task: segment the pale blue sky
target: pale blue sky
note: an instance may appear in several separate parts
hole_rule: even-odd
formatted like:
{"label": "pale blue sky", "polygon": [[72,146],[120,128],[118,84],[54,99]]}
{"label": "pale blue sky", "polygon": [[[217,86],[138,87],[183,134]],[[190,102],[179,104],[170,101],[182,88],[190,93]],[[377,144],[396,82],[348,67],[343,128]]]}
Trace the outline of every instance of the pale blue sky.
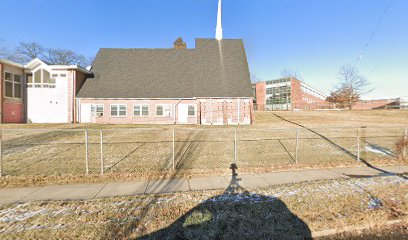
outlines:
{"label": "pale blue sky", "polygon": [[[261,79],[266,80],[279,78],[281,71],[285,68],[297,70],[309,84],[328,93],[336,83],[338,70],[344,63],[354,64],[379,22],[381,23],[368,45],[360,64],[361,72],[370,79],[375,90],[365,98],[384,98],[408,95],[408,0],[403,0],[223,0],[224,9],[223,26],[225,38],[240,38],[244,40],[251,70]],[[102,47],[162,48],[171,47],[176,37],[181,36],[187,41],[189,47],[194,47],[194,38],[214,38],[217,9],[217,0],[181,0],[177,1],[161,0],[72,0],[68,1],[56,0],[2,0],[0,20],[3,24],[0,35],[4,45],[11,47],[22,41],[35,41],[49,47],[68,48],[88,56],[94,55]],[[383,14],[391,2],[387,15]]]}

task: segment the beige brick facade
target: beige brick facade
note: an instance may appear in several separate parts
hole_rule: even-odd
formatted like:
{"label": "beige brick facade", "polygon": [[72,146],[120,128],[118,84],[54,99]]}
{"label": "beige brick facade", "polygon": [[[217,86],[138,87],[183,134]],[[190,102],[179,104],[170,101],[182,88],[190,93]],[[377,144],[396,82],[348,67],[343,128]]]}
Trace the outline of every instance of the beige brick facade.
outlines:
{"label": "beige brick facade", "polygon": [[[78,99],[79,106],[78,117],[78,122],[84,122],[85,113],[84,109],[86,105],[103,105],[103,116],[96,116],[92,114],[89,120],[90,123],[113,124],[189,124],[218,125],[247,125],[253,123],[253,109],[252,98],[246,98],[240,99],[236,98],[216,99],[205,98],[203,99],[126,99]],[[111,116],[111,105],[126,105],[126,116]],[[133,110],[135,105],[148,105],[149,112],[148,116],[134,116]],[[156,110],[157,105],[166,105],[171,106],[171,116],[157,116]],[[188,114],[187,119],[180,117],[180,110],[181,106],[194,106],[194,115],[190,116]]]}

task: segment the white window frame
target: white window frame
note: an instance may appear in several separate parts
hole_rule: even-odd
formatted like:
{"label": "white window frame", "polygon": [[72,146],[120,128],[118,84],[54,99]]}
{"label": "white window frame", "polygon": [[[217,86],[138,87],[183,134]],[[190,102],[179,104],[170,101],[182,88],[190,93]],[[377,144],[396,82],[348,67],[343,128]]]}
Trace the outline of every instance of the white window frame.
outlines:
{"label": "white window frame", "polygon": [[[14,99],[22,99],[23,83],[23,76],[19,74],[15,74],[11,72],[6,72],[5,70],[3,78],[4,80],[4,89],[3,93],[5,98]],[[6,82],[11,83],[12,85],[12,96],[6,96]],[[15,84],[19,84],[20,86],[20,97],[15,97]],[[20,82],[16,82],[15,80],[15,76],[20,76]],[[7,80],[6,78],[6,74],[10,74],[11,76],[11,80]]]}
{"label": "white window frame", "polygon": [[[110,117],[119,118],[126,118],[127,116],[127,104],[110,104]],[[120,106],[125,106],[125,110],[126,112],[124,116],[121,116],[120,113]],[[117,115],[112,115],[112,106],[116,106],[117,108]]]}
{"label": "white window frame", "polygon": [[[32,75],[32,83],[28,83],[27,81],[27,88],[56,88],[56,83],[57,77],[53,77],[53,75],[59,75],[45,68],[38,68],[36,69],[35,69],[30,72]],[[50,80],[53,79],[54,79],[54,83],[45,83],[44,80],[44,71],[47,71],[50,75]],[[40,71],[40,82],[36,83],[36,79],[35,74],[37,72]]]}
{"label": "white window frame", "polygon": [[[140,117],[142,112],[142,109],[140,108],[142,108],[140,104],[137,104],[133,105],[133,116],[136,117]],[[136,115],[135,112],[136,110],[135,109],[137,106],[139,109],[138,113]]]}
{"label": "white window frame", "polygon": [[[188,105],[188,109],[187,107],[188,111],[188,117],[195,117],[197,115],[196,106],[197,105],[193,105],[192,104]],[[190,114],[189,108],[192,107],[194,108],[194,113],[195,114],[191,115]]]}
{"label": "white window frame", "polygon": [[[147,104],[134,104],[133,107],[133,116],[136,117],[148,117],[149,115],[149,105]],[[147,115],[144,115],[143,112],[143,107],[147,107]],[[137,114],[135,114],[135,107],[138,106],[139,108],[139,113]]]}
{"label": "white window frame", "polygon": [[[155,107],[155,116],[158,117],[172,117],[173,115],[173,105],[171,104],[156,104]],[[163,115],[157,115],[157,107],[160,107],[158,106],[162,106],[163,110]],[[166,113],[166,107],[169,107],[170,111],[170,114],[168,115],[164,114]]]}
{"label": "white window frame", "polygon": [[[104,117],[104,104],[92,104],[91,107],[91,112],[92,116],[97,117]],[[98,107],[102,107],[102,112],[98,111]]]}

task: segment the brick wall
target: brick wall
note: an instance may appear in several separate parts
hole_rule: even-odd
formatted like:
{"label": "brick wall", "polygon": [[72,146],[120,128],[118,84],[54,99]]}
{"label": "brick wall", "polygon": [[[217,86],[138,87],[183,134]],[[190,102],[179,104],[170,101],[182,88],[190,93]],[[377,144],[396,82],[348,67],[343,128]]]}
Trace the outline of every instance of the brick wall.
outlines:
{"label": "brick wall", "polygon": [[253,116],[251,115],[253,111],[253,100],[250,98],[245,98],[239,99],[233,98],[235,99],[199,99],[200,111],[201,119],[200,117],[201,124],[206,125],[248,125],[253,123]]}
{"label": "brick wall", "polygon": [[3,123],[3,91],[4,93],[3,88],[3,75],[4,77],[3,65],[4,64],[0,63],[0,123]]}
{"label": "brick wall", "polygon": [[[183,100],[179,102],[179,100],[118,100],[80,99],[80,105],[87,104],[104,104],[104,117],[91,117],[91,123],[113,124],[173,124],[178,121],[177,116],[172,115],[171,117],[156,116],[156,104],[170,104],[174,105],[179,104],[189,104],[196,105],[197,101],[195,100]],[[110,110],[110,104],[127,104],[127,117],[111,117]],[[138,105],[149,105],[149,116],[133,116],[133,106],[137,104]],[[188,117],[188,124],[197,124],[197,117]],[[178,110],[176,107],[176,113]]]}
{"label": "brick wall", "polygon": [[[114,124],[173,124],[177,123],[184,124],[227,125],[246,124],[251,124],[253,121],[253,116],[250,116],[253,112],[252,98],[247,98],[243,99],[240,99],[238,104],[238,99],[220,99],[176,100],[113,100],[91,99],[80,99],[80,109],[82,105],[91,104],[104,104],[104,117],[91,117],[90,121],[93,123]],[[196,112],[196,116],[188,116],[186,123],[181,123],[178,114],[178,107],[183,104],[195,106]],[[127,117],[110,117],[110,104],[126,104],[127,108]],[[173,107],[172,116],[168,117],[156,116],[156,104],[171,104]],[[133,105],[149,105],[149,116],[133,116]],[[81,115],[79,117],[81,120]]]}
{"label": "brick wall", "polygon": [[256,83],[256,98],[257,110],[260,111],[265,111],[266,99],[266,82],[258,82],[260,83]]}
{"label": "brick wall", "polygon": [[23,121],[23,104],[20,102],[13,103],[11,102],[6,102],[5,101],[3,110],[4,114],[4,118],[3,119],[4,123],[22,123]]}
{"label": "brick wall", "polygon": [[[0,81],[1,85],[0,89],[1,93],[1,115],[2,123],[23,123],[25,118],[24,119],[25,109],[24,100],[25,90],[24,92],[25,85],[24,70],[18,67],[6,64],[0,64]],[[6,98],[4,95],[4,72],[9,72],[15,74],[21,75],[22,87],[22,93],[21,91],[22,98]]]}
{"label": "brick wall", "polygon": [[[298,80],[294,78],[291,78],[291,86],[292,90],[291,94],[292,100],[292,110],[296,109],[303,110],[329,109],[331,108],[331,104],[330,103],[315,96],[307,93],[303,92],[301,87],[302,83]],[[309,101],[309,102],[305,100],[306,99],[310,100]]]}
{"label": "brick wall", "polygon": [[353,105],[353,110],[362,110],[381,109],[394,109],[399,108],[399,103],[397,99],[382,99],[380,100],[363,100],[358,102]]}

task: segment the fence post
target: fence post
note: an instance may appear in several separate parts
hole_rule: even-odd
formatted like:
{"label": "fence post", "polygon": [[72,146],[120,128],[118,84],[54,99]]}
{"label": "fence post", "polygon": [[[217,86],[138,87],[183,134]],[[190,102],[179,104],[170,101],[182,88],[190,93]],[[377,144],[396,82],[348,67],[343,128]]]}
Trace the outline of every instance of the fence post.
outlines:
{"label": "fence post", "polygon": [[234,135],[234,163],[237,164],[238,157],[237,154],[237,130],[235,130]]}
{"label": "fence post", "polygon": [[86,174],[89,174],[89,169],[88,154],[88,131],[89,130],[85,129],[85,152],[86,150],[85,154],[85,158]]}
{"label": "fence post", "polygon": [[2,174],[3,170],[3,166],[2,151],[2,145],[3,131],[0,130],[0,177],[4,176],[2,175],[3,173]]}
{"label": "fence post", "polygon": [[357,161],[360,162],[360,129],[358,126],[357,131]]}
{"label": "fence post", "polygon": [[173,129],[172,132],[172,167],[174,171],[175,169],[175,129]]}
{"label": "fence post", "polygon": [[103,130],[100,130],[100,159],[101,163],[100,161],[101,167],[100,165],[101,169],[101,174],[104,174],[104,162],[103,147]]}
{"label": "fence post", "polygon": [[295,161],[297,165],[298,163],[298,158],[299,142],[299,137],[300,129],[297,128],[296,131],[296,144],[295,157]]}
{"label": "fence post", "polygon": [[[408,139],[408,127],[406,128],[405,128],[404,143],[403,147],[404,146],[403,150],[404,148],[403,155],[403,159],[405,160],[407,157],[407,146],[405,144],[407,143]],[[1,177],[1,173],[0,175]]]}

